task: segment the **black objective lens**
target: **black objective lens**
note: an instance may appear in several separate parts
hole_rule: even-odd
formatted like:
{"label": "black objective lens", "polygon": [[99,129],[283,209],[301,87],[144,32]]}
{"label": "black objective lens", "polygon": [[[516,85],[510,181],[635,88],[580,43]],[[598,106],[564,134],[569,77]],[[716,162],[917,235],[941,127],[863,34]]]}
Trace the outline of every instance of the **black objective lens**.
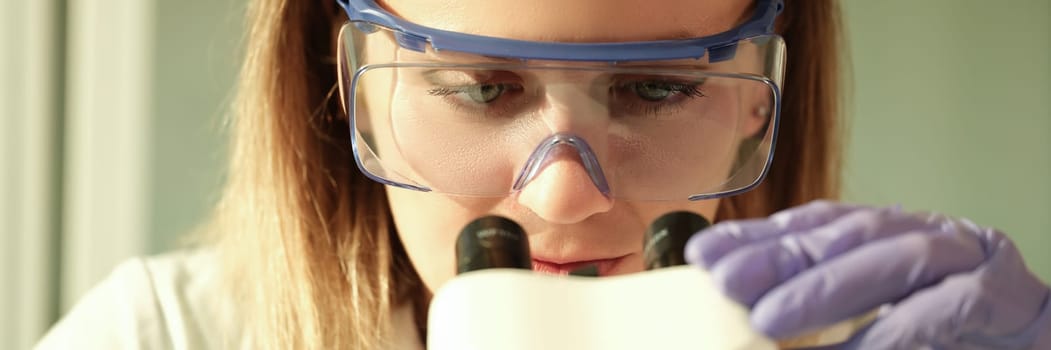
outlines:
{"label": "black objective lens", "polygon": [[457,274],[471,271],[490,268],[511,268],[532,269],[532,262],[527,237],[523,229],[518,224],[511,220],[500,216],[487,216],[475,220],[466,225],[459,235],[456,245],[457,267]]}
{"label": "black objective lens", "polygon": [[649,226],[645,235],[644,246],[644,261],[646,270],[686,264],[684,253],[686,243],[692,235],[710,226],[710,222],[702,216],[691,212],[679,211],[666,214],[658,218]]}

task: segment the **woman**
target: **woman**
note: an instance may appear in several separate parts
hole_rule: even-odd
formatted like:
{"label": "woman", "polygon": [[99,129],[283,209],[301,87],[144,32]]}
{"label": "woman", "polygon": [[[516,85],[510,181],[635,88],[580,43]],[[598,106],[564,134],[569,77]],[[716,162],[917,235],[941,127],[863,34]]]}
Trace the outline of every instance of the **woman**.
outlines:
{"label": "woman", "polygon": [[[692,263],[710,269],[726,295],[750,308],[753,326],[772,337],[785,338],[885,305],[878,319],[844,346],[858,348],[1038,348],[1051,346],[1049,288],[1030,274],[1005,236],[962,220],[812,200],[838,197],[839,13],[834,2],[722,1],[627,2],[587,1],[388,1],[378,6],[363,2],[256,0],[251,5],[246,58],[235,116],[231,176],[216,217],[212,240],[201,252],[129,262],[82,302],[42,343],[43,347],[62,342],[169,347],[364,348],[420,347],[429,295],[454,275],[453,241],[462,226],[480,216],[494,214],[512,218],[528,231],[536,270],[558,273],[593,264],[603,276],[642,271],[640,238],[647,224],[665,212],[686,209],[723,222],[693,239],[685,250]],[[104,332],[83,332],[102,313],[110,317]],[[137,302],[107,309],[128,298]]]}

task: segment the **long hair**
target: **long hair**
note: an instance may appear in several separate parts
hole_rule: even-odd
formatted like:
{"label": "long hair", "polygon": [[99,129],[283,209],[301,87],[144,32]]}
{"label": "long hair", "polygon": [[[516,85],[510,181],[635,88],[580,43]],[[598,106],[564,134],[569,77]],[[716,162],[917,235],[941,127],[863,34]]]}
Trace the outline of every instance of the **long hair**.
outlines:
{"label": "long hair", "polygon": [[[426,289],[410,264],[394,230],[383,187],[357,172],[350,149],[348,119],[337,104],[335,57],[336,34],[346,18],[332,0],[253,0],[248,10],[246,50],[230,125],[232,140],[228,181],[215,215],[210,237],[223,260],[228,286],[238,304],[244,328],[241,338],[229,342],[251,341],[250,348],[299,349],[304,348],[383,349],[391,343],[390,313],[401,303],[416,303],[417,310],[426,309]],[[789,47],[782,121],[774,162],[766,182],[751,192],[722,200],[717,220],[764,216],[774,211],[819,198],[834,198],[838,195],[839,175],[839,10],[833,1],[793,1],[787,5],[778,25]]]}
{"label": "long hair", "polygon": [[766,178],[758,187],[744,194],[722,199],[715,221],[765,216],[777,211],[818,199],[839,199],[840,189],[842,145],[841,132],[842,119],[841,68],[844,64],[840,51],[843,45],[841,14],[838,2],[832,0],[806,1],[787,1],[784,10],[775,26],[785,40],[787,47],[787,62],[782,95],[781,119],[773,160]]}
{"label": "long hair", "polygon": [[343,17],[333,1],[256,0],[248,8],[246,52],[231,120],[232,138],[228,183],[219,204],[212,232],[230,284],[246,327],[242,338],[252,342],[250,348],[297,349],[340,348],[361,349],[384,348],[389,328],[389,312],[396,301],[409,299],[407,292],[423,289],[391,229],[392,225],[383,187],[361,176],[353,165],[347,121],[333,97],[336,79],[334,42]]}

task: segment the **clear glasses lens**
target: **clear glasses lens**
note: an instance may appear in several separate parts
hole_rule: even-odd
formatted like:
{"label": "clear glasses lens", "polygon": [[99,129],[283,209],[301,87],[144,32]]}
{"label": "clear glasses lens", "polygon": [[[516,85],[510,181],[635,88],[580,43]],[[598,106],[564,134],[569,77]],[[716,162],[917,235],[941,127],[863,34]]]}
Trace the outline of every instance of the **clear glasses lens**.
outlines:
{"label": "clear glasses lens", "polygon": [[[578,151],[537,150],[554,135],[569,135],[582,141],[597,163],[598,170],[612,197],[641,200],[662,200],[710,198],[755,186],[767,167],[774,137],[778,98],[777,81],[768,77],[779,77],[784,46],[776,36],[740,42],[734,59],[711,64],[703,60],[611,63],[513,61],[448,53],[410,51],[399,47],[390,32],[382,31],[365,34],[349,23],[341,34],[341,90],[353,122],[356,155],[363,170],[378,180],[395,185],[452,194],[480,196],[501,196],[515,191],[530,164],[561,160],[585,161]],[[581,147],[568,144],[562,148]]]}

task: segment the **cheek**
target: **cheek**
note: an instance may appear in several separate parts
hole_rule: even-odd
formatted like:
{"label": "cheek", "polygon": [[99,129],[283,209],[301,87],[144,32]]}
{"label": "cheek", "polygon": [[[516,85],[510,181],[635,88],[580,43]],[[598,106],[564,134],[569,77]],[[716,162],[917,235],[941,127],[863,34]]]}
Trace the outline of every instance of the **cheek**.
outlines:
{"label": "cheek", "polygon": [[387,186],[387,195],[398,234],[414,267],[428,289],[434,291],[455,275],[455,243],[460,230],[469,222],[486,214],[494,204],[491,200],[484,199],[460,200],[453,200],[449,197],[437,194],[408,190]]}

